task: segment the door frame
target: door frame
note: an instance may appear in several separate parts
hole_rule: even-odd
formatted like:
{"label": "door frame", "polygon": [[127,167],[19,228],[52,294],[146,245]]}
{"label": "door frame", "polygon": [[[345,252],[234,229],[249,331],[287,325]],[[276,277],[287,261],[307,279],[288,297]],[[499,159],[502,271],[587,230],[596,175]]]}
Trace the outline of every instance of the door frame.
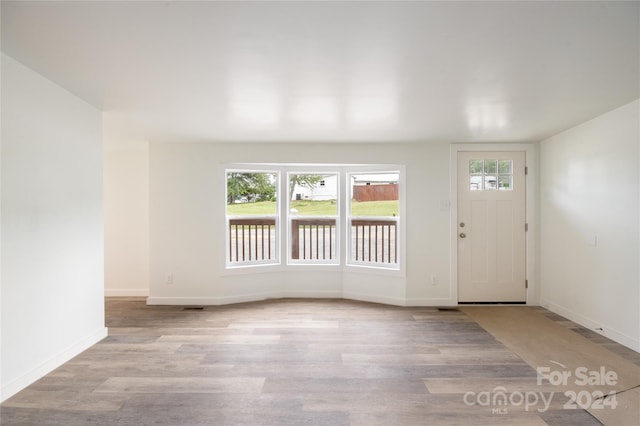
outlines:
{"label": "door frame", "polygon": [[537,280],[536,244],[538,235],[536,210],[537,206],[537,154],[538,148],[536,144],[530,143],[483,143],[479,144],[450,144],[450,151],[450,271],[451,281],[449,297],[452,305],[458,305],[458,216],[458,204],[457,200],[458,182],[458,153],[462,151],[476,151],[480,152],[493,151],[518,151],[525,152],[525,165],[528,169],[528,173],[525,177],[526,186],[525,207],[526,221],[528,225],[528,231],[526,235],[526,277],[528,284],[526,295],[526,305],[538,305],[539,298]]}

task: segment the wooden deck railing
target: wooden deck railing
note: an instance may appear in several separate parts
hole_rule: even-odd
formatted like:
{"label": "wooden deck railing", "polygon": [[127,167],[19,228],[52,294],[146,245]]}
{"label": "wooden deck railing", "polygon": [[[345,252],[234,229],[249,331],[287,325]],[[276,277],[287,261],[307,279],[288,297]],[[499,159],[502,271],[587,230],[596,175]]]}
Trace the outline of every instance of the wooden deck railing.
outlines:
{"label": "wooden deck railing", "polygon": [[[274,260],[278,251],[277,240],[276,219],[272,217],[254,218],[236,218],[229,218],[229,263],[260,262]],[[398,224],[397,219],[359,218],[351,220],[351,247],[350,260],[359,263],[398,264]],[[308,260],[329,261],[337,259],[337,246],[339,237],[336,233],[336,218],[301,218],[291,219],[291,260]]]}
{"label": "wooden deck railing", "polygon": [[229,221],[229,262],[265,261],[274,259],[277,251],[276,240],[276,222],[275,218],[231,218]]}
{"label": "wooden deck railing", "polygon": [[297,218],[291,220],[291,234],[292,238],[291,257],[293,259],[334,260],[336,255],[336,237],[335,233],[336,227],[336,218]]}
{"label": "wooden deck railing", "polygon": [[357,262],[368,263],[383,263],[394,264],[398,262],[397,253],[397,221],[393,219],[378,219],[369,218],[365,219],[351,219],[352,233],[351,232],[352,243],[352,248],[351,259]]}

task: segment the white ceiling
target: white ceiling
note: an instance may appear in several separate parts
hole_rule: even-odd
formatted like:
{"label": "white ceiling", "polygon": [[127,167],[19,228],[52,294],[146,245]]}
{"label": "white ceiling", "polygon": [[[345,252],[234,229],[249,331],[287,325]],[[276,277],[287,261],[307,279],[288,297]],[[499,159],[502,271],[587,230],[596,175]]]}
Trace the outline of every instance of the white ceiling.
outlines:
{"label": "white ceiling", "polygon": [[640,2],[148,2],[2,2],[2,51],[106,112],[130,132],[129,136],[154,141],[431,141],[533,141],[545,138],[640,97]]}

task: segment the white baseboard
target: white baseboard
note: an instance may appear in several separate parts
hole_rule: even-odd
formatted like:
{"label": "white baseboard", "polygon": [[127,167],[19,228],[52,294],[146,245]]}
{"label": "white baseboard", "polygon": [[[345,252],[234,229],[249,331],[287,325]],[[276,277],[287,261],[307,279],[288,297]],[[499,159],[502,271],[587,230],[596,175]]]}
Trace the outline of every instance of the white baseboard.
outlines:
{"label": "white baseboard", "polygon": [[252,294],[224,297],[147,297],[147,305],[181,305],[188,306],[192,305],[203,306],[215,306],[229,304],[250,302],[259,301],[276,297],[271,293],[256,293]]}
{"label": "white baseboard", "polygon": [[146,297],[150,294],[148,289],[140,288],[142,289],[105,289],[104,291],[105,297]]}
{"label": "white baseboard", "polygon": [[[549,310],[566,318],[585,327],[614,341],[632,349],[640,353],[640,340],[636,339],[621,332],[605,324],[601,323],[577,313],[569,309],[546,300],[541,300],[540,306],[544,307]],[[600,328],[603,330],[596,330]]]}
{"label": "white baseboard", "polygon": [[147,297],[147,305],[181,305],[214,306],[238,303],[252,302],[270,299],[287,298],[325,298],[346,299],[400,306],[427,306],[431,307],[444,306],[457,306],[457,302],[447,299],[442,298],[424,299],[406,299],[353,292],[329,291],[286,291],[282,292],[275,292],[257,293],[241,295],[220,297]]}
{"label": "white baseboard", "polygon": [[342,291],[286,291],[281,293],[279,297],[286,298],[328,298],[339,299],[344,297]]}
{"label": "white baseboard", "polygon": [[281,292],[255,293],[235,296],[213,297],[147,297],[147,305],[181,305],[214,306],[230,304],[252,302],[270,299],[289,298],[342,298],[342,293],[334,291],[287,291]]}
{"label": "white baseboard", "polygon": [[373,295],[354,292],[345,292],[342,294],[342,298],[360,301],[376,303],[398,306],[406,306],[406,300],[402,298],[396,298],[377,295]]}
{"label": "white baseboard", "polygon": [[108,329],[104,327],[97,330],[88,336],[78,341],[70,347],[54,356],[37,366],[27,373],[17,378],[0,388],[0,402],[4,401],[49,373],[71,359],[103,339],[108,335]]}
{"label": "white baseboard", "polygon": [[457,302],[449,298],[420,298],[406,299],[361,293],[357,292],[324,291],[286,291],[282,292],[278,292],[256,293],[243,295],[219,297],[147,297],[147,305],[181,305],[214,306],[238,303],[252,302],[270,299],[287,298],[326,298],[347,299],[398,306],[425,307],[458,306]]}

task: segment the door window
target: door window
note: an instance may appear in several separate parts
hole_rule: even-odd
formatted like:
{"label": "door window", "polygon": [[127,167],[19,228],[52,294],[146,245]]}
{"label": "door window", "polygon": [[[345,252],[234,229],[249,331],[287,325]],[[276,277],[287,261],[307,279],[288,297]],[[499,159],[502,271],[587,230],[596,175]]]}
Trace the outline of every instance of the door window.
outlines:
{"label": "door window", "polygon": [[509,159],[503,159],[499,160],[491,159],[473,159],[469,161],[469,190],[474,191],[513,190],[513,161]]}

